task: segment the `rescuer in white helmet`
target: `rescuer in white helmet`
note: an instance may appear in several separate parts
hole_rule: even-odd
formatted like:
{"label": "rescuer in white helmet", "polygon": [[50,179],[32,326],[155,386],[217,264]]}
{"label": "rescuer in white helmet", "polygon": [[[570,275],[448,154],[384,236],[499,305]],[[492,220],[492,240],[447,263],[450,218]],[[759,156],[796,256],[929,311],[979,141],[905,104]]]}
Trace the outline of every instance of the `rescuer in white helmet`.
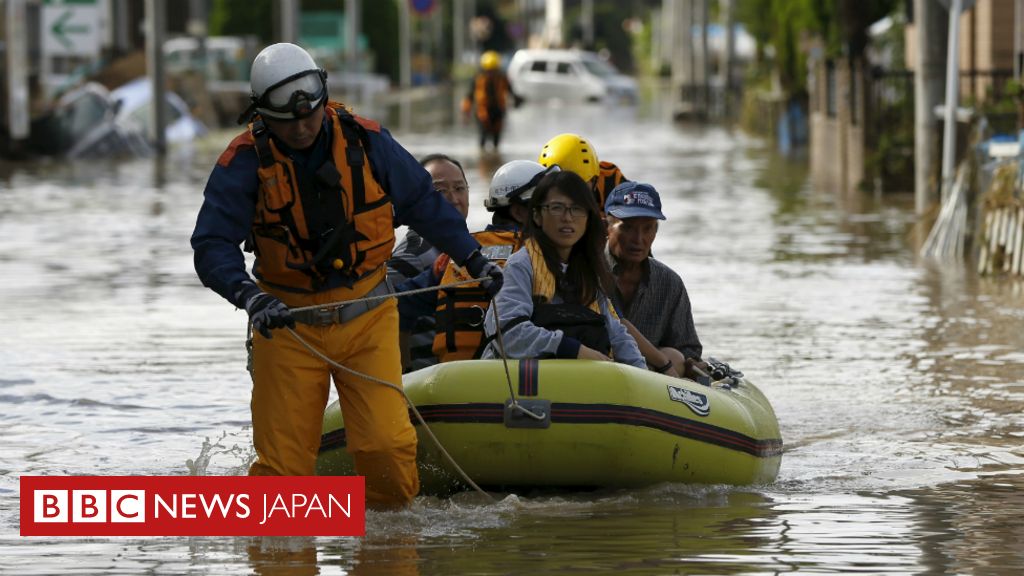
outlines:
{"label": "rescuer in white helmet", "polygon": [[[482,255],[461,214],[435,190],[427,171],[376,122],[352,114],[344,105],[328,100],[326,72],[298,45],[284,43],[267,46],[252,62],[250,107],[243,116],[249,127],[229,144],[210,174],[192,239],[196,271],[204,284],[247,313],[252,326],[251,354],[253,438],[257,456],[249,471],[251,475],[313,475],[320,441],[322,416],[333,377],[345,419],[347,448],[353,456],[357,475],[365,476],[367,505],[378,509],[406,506],[418,492],[415,434],[403,395],[396,389],[338,370],[307,351],[285,327],[342,366],[401,387],[397,306],[394,298],[369,299],[344,307],[335,303],[390,294],[385,265],[393,249],[395,226],[407,225],[463,265],[471,276],[482,279],[486,293],[495,294],[502,284],[502,269]],[[251,275],[246,271],[241,244],[256,254]]]}

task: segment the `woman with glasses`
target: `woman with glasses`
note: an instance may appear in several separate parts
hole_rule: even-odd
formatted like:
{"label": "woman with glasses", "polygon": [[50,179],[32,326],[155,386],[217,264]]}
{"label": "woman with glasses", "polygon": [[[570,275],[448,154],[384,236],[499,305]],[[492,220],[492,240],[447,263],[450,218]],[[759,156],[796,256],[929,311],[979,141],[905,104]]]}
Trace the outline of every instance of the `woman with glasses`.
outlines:
{"label": "woman with glasses", "polygon": [[[531,197],[524,248],[510,256],[505,269],[504,285],[494,300],[501,328],[504,353],[509,358],[573,358],[611,361],[647,368],[635,341],[627,333],[605,295],[615,286],[604,257],[604,232],[601,214],[588,184],[574,172],[562,171],[544,176]],[[484,327],[490,341],[482,358],[501,357],[494,313],[486,315]]]}

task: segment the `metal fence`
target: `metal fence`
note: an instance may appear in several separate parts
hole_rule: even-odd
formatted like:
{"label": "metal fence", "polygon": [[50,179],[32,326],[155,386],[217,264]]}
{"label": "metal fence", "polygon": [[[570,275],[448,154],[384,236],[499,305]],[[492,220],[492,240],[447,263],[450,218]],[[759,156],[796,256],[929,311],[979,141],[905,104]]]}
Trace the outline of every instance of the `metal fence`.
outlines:
{"label": "metal fence", "polygon": [[[902,183],[913,177],[914,91],[914,72],[910,70],[888,70],[874,69],[869,75],[866,134],[868,149],[878,151],[879,172],[884,180]],[[1016,133],[1016,114],[991,109],[997,104],[1010,96],[1009,90],[1013,72],[1009,68],[985,71],[962,71],[959,83],[962,106],[969,106],[986,115],[989,128],[995,132]]]}

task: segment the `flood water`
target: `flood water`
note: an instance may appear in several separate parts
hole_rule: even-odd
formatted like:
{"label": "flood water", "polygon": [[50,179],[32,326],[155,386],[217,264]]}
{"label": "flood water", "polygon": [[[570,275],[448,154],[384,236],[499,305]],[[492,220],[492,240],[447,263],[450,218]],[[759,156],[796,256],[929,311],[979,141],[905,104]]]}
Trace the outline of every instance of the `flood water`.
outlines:
{"label": "flood water", "polygon": [[653,183],[662,192],[667,216],[653,250],[685,278],[705,352],[729,362],[761,387],[776,409],[785,445],[780,475],[772,485],[747,487],[663,485],[641,490],[551,495],[503,495],[492,505],[469,493],[447,500],[422,497],[406,512],[368,514],[366,538],[21,538],[18,534],[19,475],[227,475],[244,473],[252,456],[244,349],[245,315],[202,286],[194,274],[189,239],[209,169],[232,134],[226,131],[162,160],[0,165],[0,492],[0,574],[751,574],[855,572],[869,574],[1021,574],[1024,559],[1024,285],[924,263],[915,258],[912,198],[904,196],[840,198],[810,185],[805,160],[778,158],[761,140],[725,128],[673,125],[656,106],[626,109],[527,106],[512,113],[501,158],[479,156],[471,127],[445,121],[444,109],[416,107],[392,124],[398,138],[416,155],[442,151],[465,161],[471,186],[471,230],[488,222],[482,204],[491,172],[507,159],[535,159],[543,142],[560,131],[589,135],[600,156],[618,164],[629,178]]}

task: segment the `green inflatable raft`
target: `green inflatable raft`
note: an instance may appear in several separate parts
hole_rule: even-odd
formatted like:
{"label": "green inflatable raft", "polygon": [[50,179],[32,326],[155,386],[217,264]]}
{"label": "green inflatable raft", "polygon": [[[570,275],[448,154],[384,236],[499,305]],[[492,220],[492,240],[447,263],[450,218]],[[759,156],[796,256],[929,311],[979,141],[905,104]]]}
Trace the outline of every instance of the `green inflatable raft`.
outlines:
{"label": "green inflatable raft", "polygon": [[[507,362],[513,395],[501,360],[472,360],[446,363],[408,374],[403,378],[406,393],[443,446],[476,484],[491,489],[547,488],[640,487],[665,482],[743,485],[773,482],[780,467],[782,444],[777,419],[767,399],[753,384],[724,364],[712,363],[714,382],[709,386],[615,363],[575,360],[527,360]],[[414,416],[409,414],[419,434],[418,459],[422,490],[424,494],[446,495],[466,487]],[[344,423],[337,401],[326,408],[317,471],[321,475],[351,475],[355,473],[345,442]]]}

